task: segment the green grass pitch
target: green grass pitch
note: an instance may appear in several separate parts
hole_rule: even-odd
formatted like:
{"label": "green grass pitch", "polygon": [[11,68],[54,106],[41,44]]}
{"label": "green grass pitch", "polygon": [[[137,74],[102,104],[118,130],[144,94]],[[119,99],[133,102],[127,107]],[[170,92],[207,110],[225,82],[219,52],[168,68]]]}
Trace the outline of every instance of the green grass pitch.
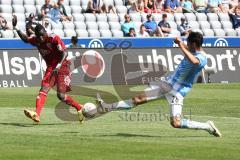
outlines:
{"label": "green grass pitch", "polygon": [[[196,84],[184,101],[184,112],[185,116],[190,117],[194,120],[202,121],[213,120],[223,134],[223,138],[216,138],[204,131],[180,129],[175,129],[170,126],[167,115],[168,109],[166,100],[158,100],[127,111],[114,112],[93,120],[85,122],[82,126],[77,122],[69,122],[63,121],[56,117],[54,109],[59,100],[55,96],[55,92],[51,91],[48,96],[47,102],[43,111],[40,125],[36,125],[24,116],[23,111],[24,107],[33,108],[35,104],[35,98],[39,88],[0,88],[0,160],[73,160],[77,159],[90,160],[177,160],[212,160],[227,159],[234,160],[240,159],[240,84]],[[94,98],[90,98],[85,96],[76,96],[75,94],[74,98],[84,103],[88,101],[94,102]],[[155,113],[156,116],[160,112],[167,116],[161,118],[149,119],[149,113]],[[98,86],[98,89],[114,93],[112,86]]]}

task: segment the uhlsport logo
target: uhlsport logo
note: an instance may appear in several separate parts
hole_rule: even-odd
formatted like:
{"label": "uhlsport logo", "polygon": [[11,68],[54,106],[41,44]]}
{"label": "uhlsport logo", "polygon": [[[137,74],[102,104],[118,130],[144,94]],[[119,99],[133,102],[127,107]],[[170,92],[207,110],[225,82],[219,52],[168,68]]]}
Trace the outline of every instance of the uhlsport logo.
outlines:
{"label": "uhlsport logo", "polygon": [[101,40],[97,39],[92,39],[89,43],[88,48],[104,48],[104,46]]}
{"label": "uhlsport logo", "polygon": [[105,63],[103,58],[99,52],[93,50],[89,50],[85,52],[84,51],[81,61],[83,72],[87,75],[92,78],[97,78],[101,77],[104,72],[105,68]]}
{"label": "uhlsport logo", "polygon": [[228,43],[226,39],[222,38],[219,38],[215,41],[214,46],[217,47],[227,47],[228,45]]}

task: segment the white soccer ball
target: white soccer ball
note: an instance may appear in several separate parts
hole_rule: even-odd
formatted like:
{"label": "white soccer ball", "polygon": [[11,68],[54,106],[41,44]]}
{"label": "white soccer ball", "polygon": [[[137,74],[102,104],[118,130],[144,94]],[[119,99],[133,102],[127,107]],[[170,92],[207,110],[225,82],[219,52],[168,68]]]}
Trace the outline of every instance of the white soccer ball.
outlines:
{"label": "white soccer ball", "polygon": [[89,103],[85,103],[83,107],[83,114],[85,117],[90,118],[94,117],[97,112],[97,108],[95,104],[88,102]]}

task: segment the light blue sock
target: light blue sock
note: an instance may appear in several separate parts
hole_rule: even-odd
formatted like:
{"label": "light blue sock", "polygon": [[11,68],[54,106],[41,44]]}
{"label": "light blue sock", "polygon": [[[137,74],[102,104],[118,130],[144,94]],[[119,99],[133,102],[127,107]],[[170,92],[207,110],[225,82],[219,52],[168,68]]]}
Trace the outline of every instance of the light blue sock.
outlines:
{"label": "light blue sock", "polygon": [[181,128],[197,129],[207,130],[211,130],[211,126],[207,123],[205,123],[193,121],[186,119],[182,119],[181,122]]}

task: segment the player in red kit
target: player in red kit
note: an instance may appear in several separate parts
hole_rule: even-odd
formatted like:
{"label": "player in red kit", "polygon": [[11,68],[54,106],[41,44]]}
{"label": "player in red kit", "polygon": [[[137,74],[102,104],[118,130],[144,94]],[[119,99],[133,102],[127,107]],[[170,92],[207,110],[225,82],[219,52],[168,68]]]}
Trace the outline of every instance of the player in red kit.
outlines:
{"label": "player in red kit", "polygon": [[70,96],[65,93],[70,91],[71,74],[70,67],[71,62],[66,59],[67,55],[65,51],[65,46],[63,42],[60,37],[54,34],[48,34],[43,26],[39,24],[36,25],[35,30],[35,36],[28,37],[25,33],[18,29],[17,24],[17,17],[13,15],[13,19],[12,21],[14,29],[16,30],[19,36],[25,43],[29,43],[37,47],[42,57],[45,61],[47,65],[47,68],[41,84],[41,88],[38,95],[36,99],[36,110],[34,111],[29,110],[25,109],[24,111],[25,115],[31,119],[36,122],[40,122],[40,117],[41,111],[45,103],[47,95],[49,91],[53,86],[57,86],[57,96],[60,100],[73,107],[77,110],[80,122],[84,122],[84,117],[82,113],[82,105],[73,100]]}

